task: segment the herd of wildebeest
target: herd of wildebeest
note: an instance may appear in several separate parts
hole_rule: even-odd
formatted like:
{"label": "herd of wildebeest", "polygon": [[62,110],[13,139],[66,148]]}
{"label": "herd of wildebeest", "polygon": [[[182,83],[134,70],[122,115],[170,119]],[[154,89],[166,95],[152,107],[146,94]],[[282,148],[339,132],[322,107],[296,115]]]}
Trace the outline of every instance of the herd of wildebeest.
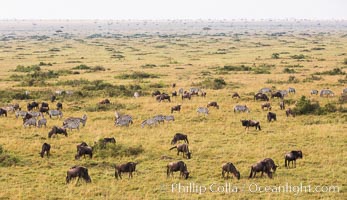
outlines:
{"label": "herd of wildebeest", "polygon": [[[46,101],[39,103],[34,101],[27,104],[27,111],[23,111],[18,104],[8,105],[0,108],[0,116],[7,116],[8,112],[14,112],[16,118],[21,117],[23,121],[24,128],[29,126],[46,127],[47,120],[44,115],[45,112],[50,118],[54,117],[63,118],[63,104],[60,102],[56,103],[56,109],[51,109]],[[270,112],[272,107],[269,101],[268,93],[273,98],[281,98],[279,105],[280,109],[285,111],[287,117],[291,116],[295,117],[293,110],[291,108],[285,109],[285,104],[283,100],[285,96],[296,92],[294,88],[272,92],[270,88],[262,88],[259,92],[254,95],[254,100],[260,100],[265,102],[260,105],[262,110],[268,109],[267,118],[269,122],[277,120],[275,113]],[[171,97],[175,97],[181,95],[182,101],[187,100],[191,100],[192,96],[197,96],[206,97],[206,92],[198,88],[192,88],[188,91],[184,91],[181,87],[178,92],[174,91],[171,96],[165,93],[159,91],[155,91],[151,94],[158,102],[165,101],[170,101]],[[48,138],[58,134],[62,134],[68,136],[67,130],[79,129],[80,125],[86,126],[87,116],[85,113],[81,118],[77,117],[71,117],[64,119],[62,127],[54,126],[48,133]],[[249,178],[254,178],[259,171],[262,177],[265,172],[270,179],[278,167],[272,158],[265,158],[265,159],[251,166]],[[171,145],[175,145],[169,150],[177,149],[177,155],[183,153],[183,158],[189,159],[193,158],[188,146],[189,145],[188,136],[182,133],[176,133],[171,141]],[[88,169],[82,166],[73,166],[67,171],[66,182],[68,184],[72,178],[82,178],[87,182],[92,182],[88,173]],[[171,162],[167,164],[167,176],[173,175],[173,172],[180,172],[180,177],[187,179],[190,175],[186,164],[182,161],[177,162]],[[136,169],[137,162],[128,162],[123,164],[115,166],[115,178],[122,178],[121,174],[125,172],[129,173],[129,178],[131,178]],[[157,115],[142,122],[140,127],[144,128],[145,125],[154,126],[165,121],[174,121],[175,119],[173,115],[166,116],[162,115]],[[292,162],[292,167],[296,167],[296,160],[304,158],[301,150],[292,150],[284,155],[285,163],[285,167],[289,168],[289,163]],[[77,153],[74,159],[78,159],[87,154],[91,159],[93,156],[93,147],[88,145],[85,141],[77,145]],[[132,116],[125,114],[119,114],[116,110],[114,126],[128,126],[134,123]],[[230,172],[238,179],[240,179],[240,173],[236,168],[233,163],[229,162],[222,165],[222,177],[228,177]],[[240,120],[242,125],[247,129],[254,126],[256,130],[261,130],[260,122],[252,119]],[[209,103],[204,107],[198,107],[197,112],[205,115],[209,115],[209,108],[212,107],[219,109],[218,103],[214,101]],[[47,143],[43,143],[40,155],[43,159],[45,153],[49,158],[51,146]],[[117,144],[114,136],[100,141],[101,148],[106,148],[107,143]],[[245,105],[234,105],[234,112],[250,112],[250,109]],[[332,96],[335,94],[330,90],[324,89],[320,91],[320,96]],[[172,107],[170,112],[180,112],[181,108],[180,104]],[[98,104],[111,104],[110,100],[104,99]],[[231,98],[240,98],[239,93],[233,93]],[[311,90],[311,95],[318,95],[318,90]],[[56,101],[57,97],[52,94],[51,99],[52,103]],[[172,159],[174,158],[164,155],[160,159]],[[137,91],[134,95],[135,98],[141,97]],[[174,89],[177,84],[172,84]],[[347,93],[347,88],[342,91]],[[183,140],[183,144],[178,142]]]}

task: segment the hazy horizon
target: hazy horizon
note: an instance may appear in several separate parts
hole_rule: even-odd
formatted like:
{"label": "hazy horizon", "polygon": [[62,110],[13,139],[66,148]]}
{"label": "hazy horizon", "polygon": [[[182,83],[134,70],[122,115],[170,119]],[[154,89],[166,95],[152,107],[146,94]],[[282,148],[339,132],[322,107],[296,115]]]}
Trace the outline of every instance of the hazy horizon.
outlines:
{"label": "hazy horizon", "polygon": [[347,12],[344,11],[347,6],[347,1],[341,0],[310,0],[302,1],[298,0],[284,1],[266,0],[260,1],[254,0],[232,1],[224,0],[204,1],[192,0],[188,1],[182,0],[171,1],[153,0],[142,1],[136,0],[119,1],[100,0],[96,1],[70,0],[51,1],[43,0],[21,1],[23,0],[13,0],[4,2],[0,8],[0,20],[98,20],[197,20],[239,20],[243,19],[252,20],[298,20],[302,19],[315,20],[347,20]]}

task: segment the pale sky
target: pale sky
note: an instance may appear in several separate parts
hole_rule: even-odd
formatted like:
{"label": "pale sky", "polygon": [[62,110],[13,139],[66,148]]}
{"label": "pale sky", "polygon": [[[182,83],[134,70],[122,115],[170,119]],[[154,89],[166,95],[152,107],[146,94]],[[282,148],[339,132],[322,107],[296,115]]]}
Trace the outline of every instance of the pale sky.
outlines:
{"label": "pale sky", "polygon": [[186,19],[239,19],[243,18],[252,19],[288,19],[292,18],[299,19],[347,19],[347,0],[2,0],[0,6],[0,19],[111,19],[115,20],[120,19]]}

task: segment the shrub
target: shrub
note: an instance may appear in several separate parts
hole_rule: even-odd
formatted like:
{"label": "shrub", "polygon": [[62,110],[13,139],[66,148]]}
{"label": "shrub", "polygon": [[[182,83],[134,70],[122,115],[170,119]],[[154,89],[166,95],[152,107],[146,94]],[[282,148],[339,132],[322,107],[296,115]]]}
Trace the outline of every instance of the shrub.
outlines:
{"label": "shrub", "polygon": [[319,105],[318,102],[312,103],[311,102],[311,101],[304,96],[303,95],[297,103],[293,111],[298,115],[315,114],[322,114],[322,110]]}
{"label": "shrub", "polygon": [[216,90],[224,88],[227,84],[223,78],[217,78],[213,79],[207,79],[195,85],[205,88],[212,89]]}
{"label": "shrub", "polygon": [[279,59],[280,54],[278,53],[273,53],[271,56],[272,59]]}
{"label": "shrub", "polygon": [[347,65],[347,58],[345,58],[343,62],[343,64]]}
{"label": "shrub", "polygon": [[78,66],[71,68],[74,70],[87,70],[92,69],[90,67],[84,64],[79,65]]}
{"label": "shrub", "polygon": [[0,166],[3,167],[8,167],[18,164],[20,160],[16,157],[4,151],[3,147],[2,146],[1,144],[0,147]]}
{"label": "shrub", "polygon": [[121,157],[136,156],[144,152],[144,148],[141,145],[133,147],[128,147],[124,145],[120,144],[107,144],[105,148],[101,148],[103,147],[103,142],[101,138],[94,147],[97,151],[96,153],[99,157],[103,158],[112,157]]}
{"label": "shrub", "polygon": [[284,68],[283,73],[296,73],[296,71],[294,69],[290,68],[286,68],[288,67]]}
{"label": "shrub", "polygon": [[108,111],[113,110],[111,111],[115,110],[118,110],[126,108],[126,105],[125,104],[117,103],[112,103],[110,104],[101,104],[91,105],[84,108],[85,111],[90,112]]}
{"label": "shrub", "polygon": [[346,73],[344,71],[343,72],[341,68],[333,68],[335,69],[321,72],[313,73],[316,75],[345,75]]}
{"label": "shrub", "polygon": [[304,59],[307,57],[305,55],[301,54],[297,55],[295,55],[289,56],[293,59],[296,59],[301,60],[299,59]]}
{"label": "shrub", "polygon": [[37,71],[40,71],[41,69],[39,66],[35,65],[25,67],[21,65],[18,65],[14,71],[17,72],[30,72],[35,71],[33,72]]}
{"label": "shrub", "polygon": [[222,68],[218,68],[218,70],[223,71],[251,71],[252,69],[253,68],[244,65],[238,66],[234,66],[226,65]]}
{"label": "shrub", "polygon": [[115,78],[124,79],[138,79],[153,78],[159,78],[159,76],[152,74],[151,74],[144,72],[134,72],[130,74],[123,74],[115,77]]}

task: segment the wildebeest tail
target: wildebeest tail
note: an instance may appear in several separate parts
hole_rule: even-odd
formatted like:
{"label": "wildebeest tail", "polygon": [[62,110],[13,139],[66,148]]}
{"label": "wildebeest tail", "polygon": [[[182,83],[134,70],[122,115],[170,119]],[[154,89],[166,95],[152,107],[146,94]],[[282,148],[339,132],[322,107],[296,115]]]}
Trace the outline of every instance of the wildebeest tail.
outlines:
{"label": "wildebeest tail", "polygon": [[251,169],[250,173],[249,178],[252,178],[253,172],[252,174],[253,170],[253,167],[251,167]]}
{"label": "wildebeest tail", "polygon": [[188,137],[186,137],[186,140],[189,145]]}
{"label": "wildebeest tail", "polygon": [[169,149],[170,150],[177,148],[177,146],[175,146]]}
{"label": "wildebeest tail", "polygon": [[258,124],[258,129],[261,130],[260,124]]}

